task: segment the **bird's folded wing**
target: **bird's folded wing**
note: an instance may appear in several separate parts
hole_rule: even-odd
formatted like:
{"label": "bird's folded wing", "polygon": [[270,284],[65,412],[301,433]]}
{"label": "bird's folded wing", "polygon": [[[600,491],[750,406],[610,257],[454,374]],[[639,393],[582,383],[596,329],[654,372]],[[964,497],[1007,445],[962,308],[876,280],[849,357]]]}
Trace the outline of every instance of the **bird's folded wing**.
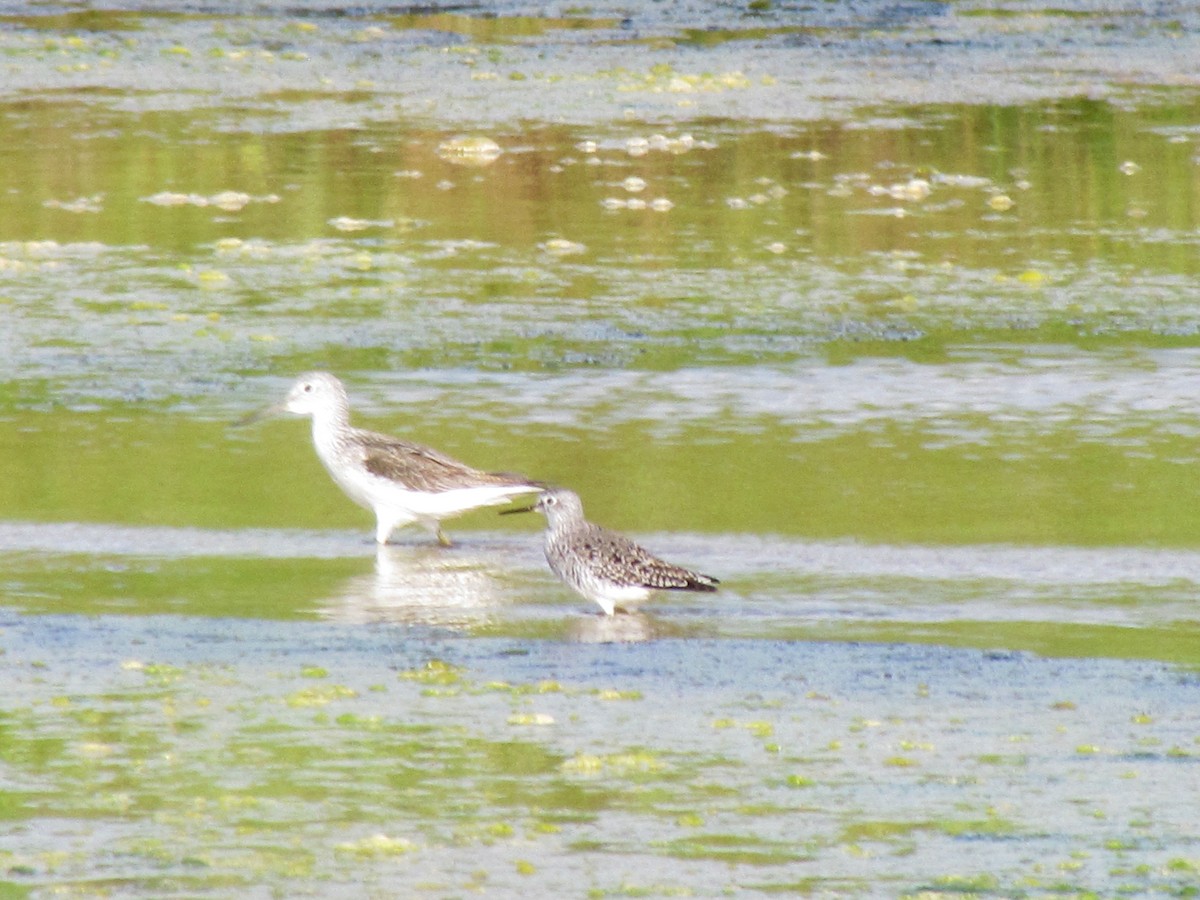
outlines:
{"label": "bird's folded wing", "polygon": [[719,583],[716,579],[661,560],[625,536],[592,526],[587,537],[581,542],[580,552],[589,559],[598,574],[617,582],[635,583],[648,589],[714,591]]}
{"label": "bird's folded wing", "polygon": [[483,486],[535,486],[522,476],[505,473],[488,473],[477,470],[451,457],[431,448],[390,436],[362,431],[358,436],[362,450],[365,468],[372,474],[395,481],[412,490],[435,492]]}

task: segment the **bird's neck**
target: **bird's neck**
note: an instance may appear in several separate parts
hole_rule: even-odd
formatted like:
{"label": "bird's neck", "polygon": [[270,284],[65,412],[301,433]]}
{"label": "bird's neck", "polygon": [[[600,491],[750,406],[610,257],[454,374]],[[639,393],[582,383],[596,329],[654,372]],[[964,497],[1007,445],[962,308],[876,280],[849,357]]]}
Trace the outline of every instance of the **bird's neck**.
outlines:
{"label": "bird's neck", "polygon": [[558,515],[549,517],[548,522],[548,533],[558,538],[563,538],[579,530],[582,524],[580,521],[570,517]]}
{"label": "bird's neck", "polygon": [[312,416],[312,434],[314,443],[319,453],[323,455],[335,449],[342,435],[349,427],[349,408],[341,404],[323,409],[315,411]]}

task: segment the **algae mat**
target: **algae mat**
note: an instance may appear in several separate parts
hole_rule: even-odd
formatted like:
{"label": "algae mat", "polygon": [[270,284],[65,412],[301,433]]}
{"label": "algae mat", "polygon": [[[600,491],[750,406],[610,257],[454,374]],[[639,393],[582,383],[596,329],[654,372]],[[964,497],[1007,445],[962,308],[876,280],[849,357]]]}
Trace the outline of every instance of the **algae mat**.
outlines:
{"label": "algae mat", "polygon": [[1191,895],[1200,880],[1191,782],[1197,760],[1196,675],[1149,662],[1055,661],[1018,653],[875,645],[716,640],[597,645],[478,639],[466,641],[392,625],[361,627],[178,617],[7,617],[3,622],[7,674],[0,742],[4,760],[5,890],[112,896],[467,896],[689,896],[746,895],[1032,896]]}
{"label": "algae mat", "polygon": [[[0,896],[235,896],[1192,895],[1200,889],[1194,818],[1200,521],[1195,374],[1200,365],[1200,12],[1193,4],[756,3],[632,3],[546,9],[503,3],[414,10],[379,4],[6,4],[0,24]],[[332,369],[348,383],[359,422],[434,445],[481,467],[520,471],[579,490],[593,519],[723,579],[718,595],[665,597],[640,615],[600,619],[547,574],[534,523],[474,515],[450,524],[458,545],[443,551],[415,532],[375,551],[368,518],[327,482],[299,422],[229,428],[308,368]]]}

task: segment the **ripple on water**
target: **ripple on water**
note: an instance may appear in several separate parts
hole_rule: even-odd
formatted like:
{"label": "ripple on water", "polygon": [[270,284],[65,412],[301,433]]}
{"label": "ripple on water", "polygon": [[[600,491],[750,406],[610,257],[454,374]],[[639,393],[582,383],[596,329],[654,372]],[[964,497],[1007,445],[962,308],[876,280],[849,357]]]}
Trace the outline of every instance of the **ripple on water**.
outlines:
{"label": "ripple on water", "polygon": [[[927,578],[931,580],[1003,580],[1034,585],[1078,585],[1120,583],[1164,584],[1176,581],[1200,582],[1200,551],[1127,547],[1098,548],[981,546],[941,547],[878,545],[855,542],[810,541],[757,535],[693,535],[674,533],[639,537],[665,549],[661,553],[708,559],[741,577],[782,573],[868,577]],[[407,568],[443,560],[458,568],[485,564],[486,560],[527,545],[540,546],[540,537],[507,533],[468,532],[462,547],[439,549],[425,547],[420,538],[381,548],[359,532],[256,529],[229,530],[130,526],[89,523],[43,523],[0,521],[0,553],[81,554],[176,559],[194,557],[294,558],[317,559],[373,558],[397,578]],[[529,553],[520,553],[514,561],[527,564]]]}
{"label": "ripple on water", "polygon": [[1143,443],[1130,435],[1143,428],[1142,437],[1169,435],[1192,438],[1200,436],[1194,381],[1200,355],[1194,348],[1066,355],[998,350],[963,351],[935,366],[903,358],[860,358],[845,366],[828,366],[823,359],[801,359],[791,364],[730,367],[715,378],[711,369],[566,371],[549,375],[448,371],[389,374],[364,387],[365,409],[380,411],[419,402],[433,413],[499,423],[514,421],[599,432],[631,422],[645,423],[658,436],[676,436],[700,424],[707,429],[737,431],[769,420],[792,428],[794,440],[822,440],[885,424],[922,429],[931,442],[944,446],[984,443],[1000,434],[1062,430],[1093,442],[1127,441],[1132,449]]}
{"label": "ripple on water", "polygon": [[970,644],[984,640],[988,623],[1028,628],[1026,636],[996,634],[992,643],[1027,646],[1041,626],[1152,629],[1179,627],[1190,634],[1194,593],[1200,582],[1200,552],[1162,549],[989,546],[935,547],[817,541],[749,535],[650,534],[636,537],[665,557],[685,562],[701,560],[723,580],[720,592],[710,595],[667,592],[647,606],[645,614],[605,623],[590,605],[553,579],[543,560],[538,535],[464,531],[459,544],[448,550],[414,540],[377,549],[359,532],[181,529],[75,524],[0,523],[0,553],[6,561],[9,606],[39,612],[65,608],[126,613],[133,609],[273,617],[314,616],[347,623],[439,627],[474,632],[553,636],[589,642],[650,640],[690,635],[765,637],[788,632],[869,637],[871,629],[887,627],[890,640],[927,640],[926,627],[971,629]]}
{"label": "ripple on water", "polygon": [[504,640],[473,640],[350,625],[143,617],[5,617],[8,810],[6,879],[36,889],[70,890],[102,877],[129,892],[160,893],[165,879],[199,897],[262,892],[335,897],[368,890],[406,896],[437,883],[511,895],[572,896],[584,884],[606,893],[712,894],[794,890],[813,881],[838,893],[915,892],[929,888],[1017,893],[1043,878],[1047,858],[1097,862],[1065,870],[1080,889],[1105,895],[1128,885],[1128,862],[1147,860],[1142,893],[1170,896],[1193,879],[1194,801],[1178,782],[1195,762],[1194,678],[1158,664],[1071,660],[911,646],[777,641],[670,641],[621,647]]}

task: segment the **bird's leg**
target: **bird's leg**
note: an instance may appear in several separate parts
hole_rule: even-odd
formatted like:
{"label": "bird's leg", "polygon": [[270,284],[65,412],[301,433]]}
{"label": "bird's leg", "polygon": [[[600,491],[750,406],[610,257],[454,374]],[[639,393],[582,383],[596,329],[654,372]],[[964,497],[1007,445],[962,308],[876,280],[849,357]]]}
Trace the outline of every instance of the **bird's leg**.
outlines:
{"label": "bird's leg", "polygon": [[393,517],[389,515],[377,512],[377,525],[375,535],[375,539],[378,545],[382,546],[388,543],[393,532],[400,523]]}
{"label": "bird's leg", "polygon": [[451,540],[447,534],[443,531],[440,521],[434,518],[424,518],[419,521],[434,537],[439,545],[443,547],[449,547],[453,545]]}

